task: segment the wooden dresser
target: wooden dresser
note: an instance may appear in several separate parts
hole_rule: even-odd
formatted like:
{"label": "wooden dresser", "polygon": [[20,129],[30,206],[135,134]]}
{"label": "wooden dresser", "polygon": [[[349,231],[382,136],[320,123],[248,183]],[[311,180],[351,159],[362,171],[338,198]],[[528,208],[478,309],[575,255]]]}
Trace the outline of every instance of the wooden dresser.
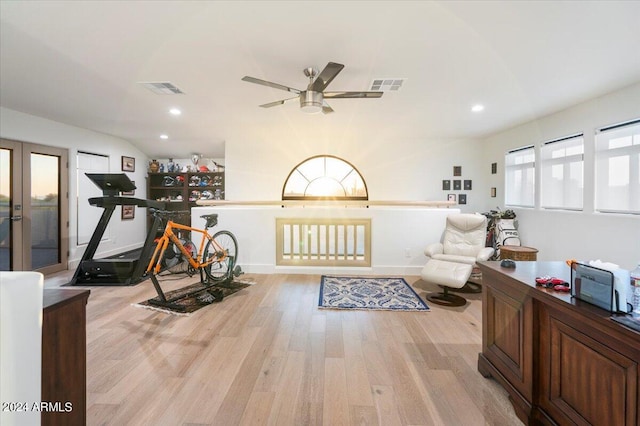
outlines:
{"label": "wooden dresser", "polygon": [[640,426],[640,334],[611,320],[609,312],[573,298],[568,294],[535,286],[535,277],[549,275],[570,281],[570,268],[563,262],[516,262],[516,269],[501,268],[498,262],[479,262],[483,277],[483,342],[478,361],[478,371],[485,376],[495,378],[509,394],[516,413],[525,424],[585,424],[620,426]]}
{"label": "wooden dresser", "polygon": [[42,341],[42,401],[51,405],[41,413],[41,425],[86,425],[86,306],[90,291],[82,289],[55,289],[44,289]]}

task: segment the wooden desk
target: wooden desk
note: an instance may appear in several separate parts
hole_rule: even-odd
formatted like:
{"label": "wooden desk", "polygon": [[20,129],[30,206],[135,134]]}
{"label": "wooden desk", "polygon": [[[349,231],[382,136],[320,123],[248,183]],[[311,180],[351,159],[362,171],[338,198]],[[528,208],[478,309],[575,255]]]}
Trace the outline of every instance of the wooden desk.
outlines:
{"label": "wooden desk", "polygon": [[90,291],[81,289],[44,289],[42,341],[42,401],[55,404],[50,408],[54,411],[42,411],[41,418],[41,425],[86,425],[86,306]]}
{"label": "wooden desk", "polygon": [[548,275],[570,280],[570,268],[563,262],[516,262],[516,269],[501,268],[498,262],[479,262],[483,277],[483,342],[478,361],[478,371],[486,377],[493,377],[507,390],[516,413],[525,424],[587,424],[621,426],[640,425],[640,334],[611,320],[609,312],[573,298],[569,295],[535,286],[534,277]]}

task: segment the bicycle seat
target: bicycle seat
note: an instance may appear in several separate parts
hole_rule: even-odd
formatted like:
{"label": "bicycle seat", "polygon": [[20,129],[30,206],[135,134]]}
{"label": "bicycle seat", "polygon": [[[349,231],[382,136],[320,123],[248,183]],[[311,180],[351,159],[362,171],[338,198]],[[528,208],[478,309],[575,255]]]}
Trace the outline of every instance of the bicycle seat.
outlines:
{"label": "bicycle seat", "polygon": [[207,221],[205,226],[206,228],[210,228],[216,226],[217,222],[218,214],[209,214],[205,215],[199,216]]}

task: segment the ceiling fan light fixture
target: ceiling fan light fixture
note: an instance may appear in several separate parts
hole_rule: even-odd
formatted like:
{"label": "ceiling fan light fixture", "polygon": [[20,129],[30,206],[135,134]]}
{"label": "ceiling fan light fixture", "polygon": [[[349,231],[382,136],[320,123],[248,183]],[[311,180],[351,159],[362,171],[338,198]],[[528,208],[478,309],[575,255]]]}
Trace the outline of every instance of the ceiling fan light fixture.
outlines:
{"label": "ceiling fan light fixture", "polygon": [[323,96],[322,92],[317,92],[308,90],[300,94],[300,106],[303,112],[313,114],[322,111],[323,103]]}

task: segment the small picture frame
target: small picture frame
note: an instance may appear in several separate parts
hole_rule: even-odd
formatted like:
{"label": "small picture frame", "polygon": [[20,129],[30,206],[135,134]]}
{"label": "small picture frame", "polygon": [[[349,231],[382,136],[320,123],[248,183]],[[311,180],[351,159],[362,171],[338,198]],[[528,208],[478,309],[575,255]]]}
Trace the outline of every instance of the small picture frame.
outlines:
{"label": "small picture frame", "polygon": [[447,199],[449,201],[457,202],[456,201],[456,194],[448,194]]}
{"label": "small picture frame", "polygon": [[131,172],[135,172],[135,159],[134,157],[122,156],[121,159],[122,163],[121,168],[122,171]]}
{"label": "small picture frame", "polygon": [[[134,190],[125,192],[121,192],[121,195],[124,196],[134,196],[135,194],[135,188]],[[131,181],[134,185],[135,187],[135,181]]]}
{"label": "small picture frame", "polygon": [[496,197],[496,193],[497,193],[496,187],[491,187],[491,197]]}
{"label": "small picture frame", "polygon": [[135,215],[135,207],[137,206],[131,205],[122,205],[122,210],[121,219],[124,220],[129,220],[134,219]]}
{"label": "small picture frame", "polygon": [[461,166],[453,166],[453,176],[461,176],[462,172],[461,170],[462,170]]}
{"label": "small picture frame", "polygon": [[442,190],[450,190],[451,188],[451,181],[449,180],[443,180],[442,183]]}
{"label": "small picture frame", "polygon": [[466,190],[472,190],[472,180],[464,180],[463,185],[463,189]]}
{"label": "small picture frame", "polygon": [[458,199],[458,204],[467,204],[467,198],[466,194],[459,194]]}
{"label": "small picture frame", "polygon": [[491,163],[491,174],[496,174],[497,172],[497,163],[493,162],[495,163]]}
{"label": "small picture frame", "polygon": [[453,180],[453,190],[461,190],[461,180]]}

